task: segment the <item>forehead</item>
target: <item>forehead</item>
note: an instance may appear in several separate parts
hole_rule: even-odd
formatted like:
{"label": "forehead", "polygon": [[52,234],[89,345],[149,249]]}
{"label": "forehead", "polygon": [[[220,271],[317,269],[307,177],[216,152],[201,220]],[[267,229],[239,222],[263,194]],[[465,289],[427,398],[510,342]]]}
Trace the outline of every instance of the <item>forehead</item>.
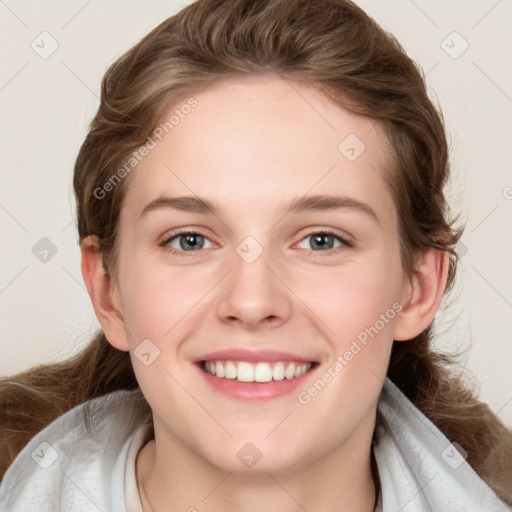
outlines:
{"label": "forehead", "polygon": [[161,127],[167,126],[168,133],[160,140],[154,136],[155,146],[137,165],[131,175],[127,195],[127,207],[140,212],[146,203],[161,195],[201,195],[223,203],[231,203],[261,210],[262,205],[272,206],[273,199],[279,197],[284,201],[312,192],[316,194],[337,192],[382,203],[383,208],[393,207],[386,183],[388,153],[387,138],[375,120],[359,116],[343,108],[315,88],[273,76],[220,79],[199,93],[193,94],[194,108],[181,108],[188,102],[186,97],[168,109],[161,119]]}

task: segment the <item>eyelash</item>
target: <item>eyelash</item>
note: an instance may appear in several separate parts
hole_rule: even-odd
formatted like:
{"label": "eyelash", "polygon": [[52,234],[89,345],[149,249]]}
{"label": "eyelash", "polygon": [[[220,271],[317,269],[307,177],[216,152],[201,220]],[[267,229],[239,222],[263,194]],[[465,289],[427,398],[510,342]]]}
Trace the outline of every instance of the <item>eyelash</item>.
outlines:
{"label": "eyelash", "polygon": [[[303,237],[299,242],[301,242],[309,237],[320,234],[323,234],[331,236],[343,244],[339,247],[322,251],[316,251],[312,249],[308,249],[314,254],[314,257],[324,257],[339,253],[353,247],[353,243],[349,241],[332,230],[327,228],[316,231],[313,231]],[[158,244],[171,254],[182,256],[188,253],[192,257],[193,253],[199,251],[189,251],[177,250],[167,245],[173,240],[184,235],[197,235],[207,239],[207,237],[199,232],[191,230],[182,230],[173,233],[162,242]]]}

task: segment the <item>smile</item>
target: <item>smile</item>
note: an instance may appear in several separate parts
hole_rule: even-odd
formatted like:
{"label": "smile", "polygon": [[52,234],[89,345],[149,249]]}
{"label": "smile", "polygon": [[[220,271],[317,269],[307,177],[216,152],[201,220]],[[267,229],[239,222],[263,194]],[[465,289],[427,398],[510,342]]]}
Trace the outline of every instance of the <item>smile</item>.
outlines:
{"label": "smile", "polygon": [[219,378],[235,380],[246,383],[255,382],[262,383],[281,380],[298,378],[308,372],[314,363],[312,362],[307,363],[288,361],[266,362],[255,362],[224,360],[217,360],[215,361],[203,361],[201,367],[206,373]]}

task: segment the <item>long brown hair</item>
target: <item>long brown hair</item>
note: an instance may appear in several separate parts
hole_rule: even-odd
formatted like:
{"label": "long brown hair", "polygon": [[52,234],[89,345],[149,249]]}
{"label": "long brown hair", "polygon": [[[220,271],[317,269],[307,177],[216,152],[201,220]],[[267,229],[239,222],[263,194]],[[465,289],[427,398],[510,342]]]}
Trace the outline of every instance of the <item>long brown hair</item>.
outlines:
{"label": "long brown hair", "polygon": [[[115,273],[119,216],[129,176],[105,192],[104,186],[153,132],[165,110],[220,77],[241,76],[274,73],[285,79],[314,86],[348,109],[381,123],[390,141],[392,168],[390,185],[398,212],[402,265],[408,276],[414,271],[416,255],[429,246],[451,253],[446,293],[453,287],[457,265],[455,246],[463,231],[450,216],[443,189],[449,175],[448,150],[442,116],[428,97],[422,74],[394,37],[382,30],[371,18],[349,0],[198,0],[162,23],[110,66],[103,79],[100,106],[78,155],[74,172],[74,187],[77,204],[77,221],[80,240],[89,235],[98,236],[104,268]],[[434,335],[432,325],[410,342],[394,342],[388,375],[404,394],[453,441],[458,442],[468,453],[468,462],[503,500],[512,504],[510,477],[512,470],[512,435],[486,405],[478,401],[455,366],[453,357],[436,352],[430,347]],[[41,366],[0,382],[0,405],[2,473],[30,438],[59,415],[77,404],[117,389],[138,389],[128,353],[115,350],[100,331],[83,352],[63,363]]]}

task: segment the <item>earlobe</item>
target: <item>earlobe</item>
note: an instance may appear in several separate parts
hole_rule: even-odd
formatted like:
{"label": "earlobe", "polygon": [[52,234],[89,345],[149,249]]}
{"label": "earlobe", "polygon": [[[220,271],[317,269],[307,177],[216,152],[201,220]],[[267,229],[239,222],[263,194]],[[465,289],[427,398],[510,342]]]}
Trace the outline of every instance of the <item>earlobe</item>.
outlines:
{"label": "earlobe", "polygon": [[410,278],[405,287],[403,301],[403,308],[397,318],[394,329],[394,340],[399,341],[409,340],[417,336],[431,324],[437,311],[445,289],[448,275],[449,261],[449,252],[431,248],[420,255],[416,270]]}
{"label": "earlobe", "polygon": [[129,347],[126,332],[125,324],[122,311],[122,307],[116,293],[116,289],[114,280],[110,274],[106,272],[102,264],[99,243],[96,236],[88,236],[82,240],[80,245],[81,251],[81,265],[82,275],[85,283],[96,315],[104,333],[109,343],[120,350],[128,351]]}

